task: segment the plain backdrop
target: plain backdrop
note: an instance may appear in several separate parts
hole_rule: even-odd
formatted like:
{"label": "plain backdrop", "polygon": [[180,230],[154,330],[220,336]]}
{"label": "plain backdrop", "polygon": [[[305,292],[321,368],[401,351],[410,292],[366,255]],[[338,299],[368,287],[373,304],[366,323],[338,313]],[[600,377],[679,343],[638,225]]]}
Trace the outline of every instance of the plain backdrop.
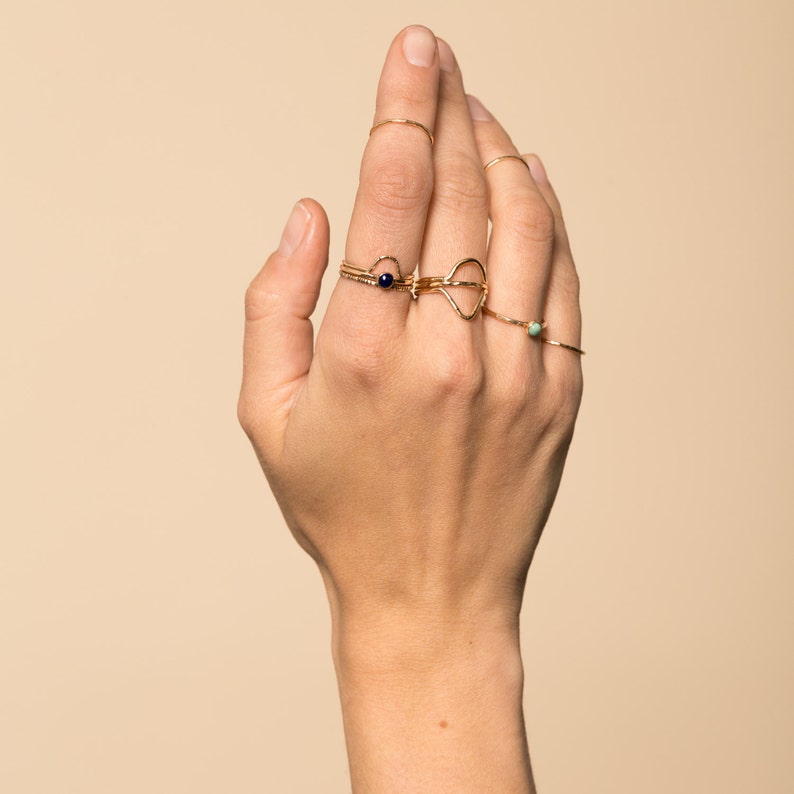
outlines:
{"label": "plain backdrop", "polygon": [[325,205],[332,221],[331,262],[339,261],[382,60],[392,36],[407,23],[422,22],[452,43],[468,85],[504,124],[521,150],[539,152],[562,199],[583,284],[585,399],[562,488],[530,573],[522,624],[530,746],[540,792],[787,794],[794,784],[794,725],[792,323],[794,224],[794,5],[786,0],[639,0],[325,2],[34,1],[3,4],[0,40],[0,790],[13,794],[181,794],[348,791],[349,785],[329,642],[329,619],[320,577],[289,535],[236,418],[244,287],[274,247],[294,201],[309,194]]}

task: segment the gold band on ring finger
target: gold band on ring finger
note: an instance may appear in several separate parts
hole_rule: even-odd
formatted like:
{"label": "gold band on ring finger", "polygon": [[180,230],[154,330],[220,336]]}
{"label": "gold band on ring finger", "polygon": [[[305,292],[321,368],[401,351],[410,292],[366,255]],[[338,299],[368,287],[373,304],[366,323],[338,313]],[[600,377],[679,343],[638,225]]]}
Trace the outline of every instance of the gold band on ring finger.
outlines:
{"label": "gold band on ring finger", "polygon": [[581,349],[571,345],[543,337],[542,336],[540,341],[547,344],[560,347],[571,351],[576,353],[580,355],[586,355],[585,351]]}
{"label": "gold band on ring finger", "polygon": [[584,350],[569,344],[553,340],[540,336],[541,332],[548,324],[544,321],[523,321],[512,318],[495,311],[491,309],[487,306],[483,304],[482,309],[483,313],[503,322],[523,328],[530,338],[538,338],[543,343],[563,348],[582,355],[586,354]]}
{"label": "gold band on ring finger", "polygon": [[523,321],[511,318],[507,316],[492,310],[487,306],[482,306],[482,312],[497,319],[503,322],[524,328],[528,336],[533,337],[537,337],[546,326],[546,321]]}
{"label": "gold band on ring finger", "polygon": [[529,171],[529,165],[525,159],[518,155],[508,154],[506,155],[502,155],[495,158],[490,161],[483,166],[483,171],[485,172],[493,166],[502,161],[509,160],[516,160],[524,164]]}

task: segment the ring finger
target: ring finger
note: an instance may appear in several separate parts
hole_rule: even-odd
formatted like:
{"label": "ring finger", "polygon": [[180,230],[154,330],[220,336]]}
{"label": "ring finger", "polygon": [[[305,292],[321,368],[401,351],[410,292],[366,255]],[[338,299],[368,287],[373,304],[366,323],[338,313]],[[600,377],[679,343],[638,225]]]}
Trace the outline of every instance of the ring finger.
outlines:
{"label": "ring finger", "polygon": [[488,305],[492,310],[522,321],[541,321],[548,286],[554,238],[554,215],[531,175],[527,162],[521,157],[506,132],[477,99],[469,96],[469,105],[473,120],[477,144],[489,187],[492,230],[488,253],[489,279]]}

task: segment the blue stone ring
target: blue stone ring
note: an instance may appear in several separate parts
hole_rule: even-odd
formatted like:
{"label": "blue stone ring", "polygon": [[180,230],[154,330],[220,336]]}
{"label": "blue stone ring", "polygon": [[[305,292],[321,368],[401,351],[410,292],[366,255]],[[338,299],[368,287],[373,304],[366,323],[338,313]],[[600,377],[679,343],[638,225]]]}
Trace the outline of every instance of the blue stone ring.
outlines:
{"label": "blue stone ring", "polygon": [[[365,269],[349,263],[343,259],[340,268],[339,273],[342,277],[385,290],[405,291],[409,292],[413,289],[414,278],[413,273],[403,277],[397,258],[389,255],[385,255],[377,258],[370,267]],[[397,274],[391,272],[381,264],[385,261],[393,263]]]}

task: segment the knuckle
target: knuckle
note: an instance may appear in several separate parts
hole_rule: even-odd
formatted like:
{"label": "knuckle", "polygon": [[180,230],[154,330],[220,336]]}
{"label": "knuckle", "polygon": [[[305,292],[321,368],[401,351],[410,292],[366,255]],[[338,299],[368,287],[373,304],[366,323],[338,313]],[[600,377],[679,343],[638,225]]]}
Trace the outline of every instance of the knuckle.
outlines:
{"label": "knuckle", "polygon": [[257,405],[257,401],[249,394],[244,385],[238,398],[237,407],[237,417],[239,423],[249,440],[257,446],[264,435],[261,431],[263,422],[262,411]]}
{"label": "knuckle", "polygon": [[518,417],[525,411],[528,404],[534,401],[537,390],[536,384],[527,368],[522,366],[512,366],[501,370],[491,383],[489,398],[496,411],[503,417]]}
{"label": "knuckle", "polygon": [[256,278],[248,287],[245,294],[244,305],[246,322],[256,322],[266,317],[277,314],[283,303],[283,298],[264,286],[261,278]]}
{"label": "knuckle", "polygon": [[554,238],[555,228],[555,218],[553,212],[547,203],[541,197],[525,198],[509,202],[505,215],[505,220],[512,233],[524,243],[549,245]]}
{"label": "knuckle", "polygon": [[552,424],[564,435],[572,433],[576,417],[578,413],[583,391],[583,382],[581,366],[569,366],[564,368],[551,379],[549,385],[549,402],[552,413]]}
{"label": "knuckle", "polygon": [[362,189],[369,204],[391,215],[399,215],[416,212],[428,203],[432,187],[432,177],[428,169],[413,160],[394,157],[378,163],[377,170],[370,178],[362,178]]}
{"label": "knuckle", "polygon": [[481,359],[476,353],[471,343],[461,343],[455,340],[437,340],[432,347],[429,360],[425,362],[426,382],[434,394],[447,398],[455,397],[465,400],[471,399],[482,391],[484,380],[484,369]]}
{"label": "knuckle", "polygon": [[438,180],[434,194],[434,201],[446,206],[455,213],[476,211],[485,216],[488,210],[488,203],[486,182],[480,168],[475,169],[467,167],[461,168],[451,164],[448,168],[441,164],[439,170],[445,176]]}
{"label": "knuckle", "polygon": [[335,339],[329,352],[333,363],[333,371],[340,377],[349,383],[351,381],[357,385],[372,390],[384,380],[387,359],[383,354],[383,340],[380,335],[365,328],[347,335],[340,335]]}
{"label": "knuckle", "polygon": [[562,288],[564,292],[564,298],[568,301],[570,305],[578,306],[580,298],[580,279],[572,265],[562,281]]}
{"label": "knuckle", "polygon": [[242,428],[249,437],[252,434],[254,421],[249,402],[243,393],[241,393],[238,399],[236,412],[238,421]]}
{"label": "knuckle", "polygon": [[[432,81],[400,71],[389,71],[381,75],[381,82],[378,99],[377,118],[398,117],[417,119],[426,123],[427,116],[429,111],[428,103],[436,101],[437,85]],[[380,103],[388,104],[388,112]]]}

